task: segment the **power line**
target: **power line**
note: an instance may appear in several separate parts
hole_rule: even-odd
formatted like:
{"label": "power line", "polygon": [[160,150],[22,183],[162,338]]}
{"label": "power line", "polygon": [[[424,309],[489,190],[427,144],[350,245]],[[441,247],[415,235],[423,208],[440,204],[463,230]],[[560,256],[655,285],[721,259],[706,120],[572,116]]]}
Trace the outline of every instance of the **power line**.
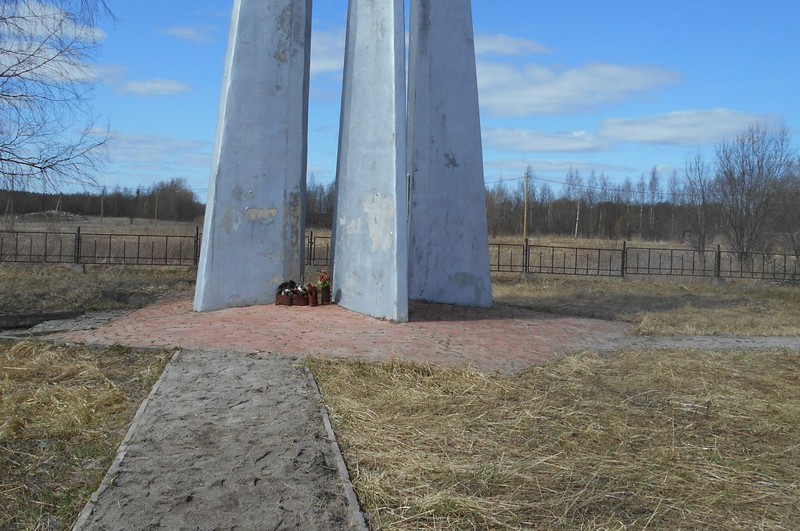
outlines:
{"label": "power line", "polygon": [[[531,174],[530,179],[536,180],[552,184],[556,184],[573,188],[598,191],[623,194],[629,191],[622,187],[613,187],[605,188],[601,186],[596,186],[580,183],[572,183],[541,177]],[[656,193],[662,198],[666,196],[675,197],[691,197],[692,193],[678,192],[670,192],[665,190],[661,190]],[[522,177],[517,177],[506,179],[501,179],[494,181],[489,181],[485,183],[486,185],[499,184],[503,184],[507,182],[515,182],[525,180],[524,174]],[[631,187],[630,193],[635,194],[638,192]]]}

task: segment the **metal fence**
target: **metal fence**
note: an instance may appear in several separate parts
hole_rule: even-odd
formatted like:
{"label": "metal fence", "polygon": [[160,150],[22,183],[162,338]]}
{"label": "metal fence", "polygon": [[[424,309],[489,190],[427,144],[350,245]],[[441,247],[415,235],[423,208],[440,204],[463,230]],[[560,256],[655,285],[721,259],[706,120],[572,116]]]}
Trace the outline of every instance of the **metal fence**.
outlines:
{"label": "metal fence", "polygon": [[[643,276],[740,278],[787,282],[800,282],[800,261],[795,255],[758,253],[743,257],[720,248],[699,252],[688,249],[652,248],[640,246],[628,246],[627,241],[613,248],[596,248],[540,245],[527,241],[520,244],[490,243],[490,271],[495,272],[608,277]],[[197,266],[200,254],[201,235],[198,227],[192,236],[158,235],[134,235],[83,233],[79,227],[75,233],[0,231],[0,262],[170,266]],[[316,235],[312,231],[306,239],[306,266],[329,267],[331,262],[331,237]]]}
{"label": "metal fence", "polygon": [[618,248],[596,248],[536,245],[528,242],[524,244],[490,244],[490,269],[497,272],[592,276],[642,276],[740,278],[787,282],[800,282],[800,260],[794,255],[782,254],[754,253],[742,258],[735,252],[721,250],[719,246],[715,249],[699,252],[688,249],[662,248],[651,248],[639,246],[628,246],[626,241]]}
{"label": "metal fence", "polygon": [[0,231],[0,262],[31,263],[63,263],[117,265],[183,266],[196,266],[199,260],[200,234],[198,229],[193,236],[159,235],[138,235],[83,233],[79,227],[75,233],[57,232],[28,232]]}

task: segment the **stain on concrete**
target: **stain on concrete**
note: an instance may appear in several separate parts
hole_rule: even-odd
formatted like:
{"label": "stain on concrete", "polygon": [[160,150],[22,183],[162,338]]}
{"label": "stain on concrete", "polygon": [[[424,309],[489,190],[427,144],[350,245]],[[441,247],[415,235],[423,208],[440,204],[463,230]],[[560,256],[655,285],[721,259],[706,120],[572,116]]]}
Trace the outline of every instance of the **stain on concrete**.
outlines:
{"label": "stain on concrete", "polygon": [[380,251],[386,253],[392,250],[392,236],[396,214],[396,208],[394,198],[390,196],[384,196],[378,193],[374,194],[370,193],[363,198],[362,206],[367,222],[367,229],[372,252],[376,252]]}
{"label": "stain on concrete", "polygon": [[264,224],[272,223],[278,215],[278,208],[263,208],[249,207],[245,209],[245,218],[251,222],[261,222]]}
{"label": "stain on concrete", "polygon": [[445,162],[445,166],[448,168],[456,168],[460,167],[460,166],[454,153],[450,152],[444,154]]}
{"label": "stain on concrete", "polygon": [[223,210],[222,219],[222,226],[225,231],[230,234],[233,234],[237,232],[243,220],[242,212],[236,207],[228,203]]}

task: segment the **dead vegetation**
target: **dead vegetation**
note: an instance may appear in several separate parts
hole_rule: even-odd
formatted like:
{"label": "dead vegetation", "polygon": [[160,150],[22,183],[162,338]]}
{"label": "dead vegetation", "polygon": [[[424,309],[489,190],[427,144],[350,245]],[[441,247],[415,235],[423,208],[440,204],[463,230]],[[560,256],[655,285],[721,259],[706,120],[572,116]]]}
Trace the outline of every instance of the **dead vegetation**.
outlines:
{"label": "dead vegetation", "polygon": [[398,362],[382,365],[354,362],[313,360],[310,364],[324,394],[357,491],[375,529],[712,529],[798,529],[800,520],[800,354],[782,351],[757,353],[631,352],[607,359],[588,354],[568,357],[510,379]]}
{"label": "dead vegetation", "polygon": [[120,347],[97,350],[32,342],[13,343],[0,341],[0,488],[0,529],[66,529],[70,527],[106,472],[136,410],[165,367],[170,353],[163,351],[136,351]]}
{"label": "dead vegetation", "polygon": [[79,272],[64,266],[51,266],[33,267],[29,265],[25,267],[0,267],[0,314],[15,314],[72,310],[95,311],[125,308],[137,308],[153,302],[159,297],[193,289],[196,273],[193,268],[158,268],[106,267],[90,268],[85,272]]}
{"label": "dead vegetation", "polygon": [[723,335],[746,336],[800,336],[800,286],[772,286],[758,282],[730,282],[722,286],[715,286],[705,281],[639,280],[568,278],[537,276],[526,280],[516,276],[496,277],[493,283],[493,293],[496,301],[546,312],[635,323],[635,333],[643,335]]}

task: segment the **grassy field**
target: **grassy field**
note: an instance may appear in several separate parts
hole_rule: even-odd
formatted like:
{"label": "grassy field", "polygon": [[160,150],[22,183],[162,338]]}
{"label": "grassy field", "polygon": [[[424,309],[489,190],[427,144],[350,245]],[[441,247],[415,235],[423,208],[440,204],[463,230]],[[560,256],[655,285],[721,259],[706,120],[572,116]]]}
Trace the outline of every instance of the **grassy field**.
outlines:
{"label": "grassy field", "polygon": [[40,266],[0,267],[0,314],[16,314],[74,310],[95,311],[112,309],[141,307],[165,295],[185,292],[194,288],[196,272],[193,268],[148,268],[114,267],[90,268],[85,272],[78,272],[67,267],[56,266],[38,267]]}
{"label": "grassy field", "polygon": [[375,529],[796,529],[800,527],[800,361],[798,353],[631,352],[604,359],[590,353],[568,357],[510,379],[397,362],[381,365],[354,362],[313,360],[310,364],[328,405],[358,496]]}
{"label": "grassy field", "polygon": [[524,281],[518,276],[496,276],[493,283],[493,294],[496,301],[546,312],[626,322],[635,324],[634,332],[643,335],[684,335],[789,336],[800,335],[800,286],[772,286],[762,282],[730,282],[721,286],[712,285],[709,281],[596,279],[540,276]]}
{"label": "grassy field", "polygon": [[121,347],[97,350],[29,342],[0,342],[0,529],[27,529],[48,530],[69,529],[105,474],[136,410],[165,367],[170,353],[161,351],[136,351]]}

